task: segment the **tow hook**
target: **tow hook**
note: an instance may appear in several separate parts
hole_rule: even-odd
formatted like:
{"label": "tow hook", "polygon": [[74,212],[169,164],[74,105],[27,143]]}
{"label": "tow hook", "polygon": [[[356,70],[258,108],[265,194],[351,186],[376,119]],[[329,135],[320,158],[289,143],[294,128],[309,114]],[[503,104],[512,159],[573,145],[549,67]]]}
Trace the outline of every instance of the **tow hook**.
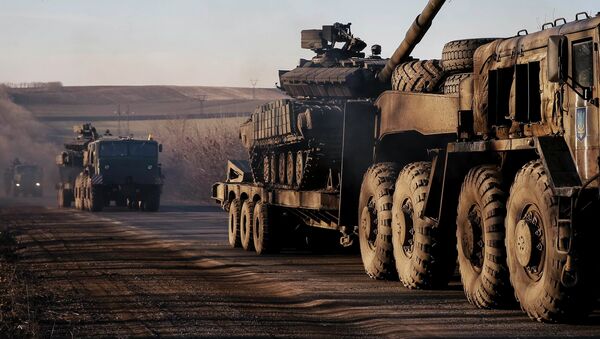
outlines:
{"label": "tow hook", "polygon": [[578,279],[578,274],[575,262],[572,255],[568,254],[566,262],[561,273],[561,282],[566,288],[571,288],[577,285]]}
{"label": "tow hook", "polygon": [[341,227],[342,235],[340,238],[340,244],[344,247],[351,247],[354,243],[355,238],[358,231],[358,227],[354,227],[351,231],[350,228],[352,227],[343,226]]}

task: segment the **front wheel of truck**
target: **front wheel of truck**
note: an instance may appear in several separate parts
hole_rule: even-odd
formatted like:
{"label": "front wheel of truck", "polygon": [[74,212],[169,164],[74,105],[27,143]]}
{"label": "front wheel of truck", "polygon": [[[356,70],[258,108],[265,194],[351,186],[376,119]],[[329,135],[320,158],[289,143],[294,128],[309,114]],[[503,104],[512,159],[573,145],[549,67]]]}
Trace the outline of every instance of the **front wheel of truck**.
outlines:
{"label": "front wheel of truck", "polygon": [[[568,255],[558,250],[557,245],[566,240],[558,229],[559,208],[558,199],[553,193],[549,176],[540,160],[530,162],[522,167],[515,177],[507,204],[506,233],[507,262],[510,274],[510,280],[522,309],[534,320],[545,322],[564,322],[581,321],[591,310],[595,302],[590,275],[586,275],[590,265],[578,265],[577,278],[572,284],[565,284],[565,274],[564,270],[568,260]],[[585,253],[581,257],[583,264],[587,257],[591,253]],[[582,245],[586,239],[579,237],[582,241],[577,244]]]}

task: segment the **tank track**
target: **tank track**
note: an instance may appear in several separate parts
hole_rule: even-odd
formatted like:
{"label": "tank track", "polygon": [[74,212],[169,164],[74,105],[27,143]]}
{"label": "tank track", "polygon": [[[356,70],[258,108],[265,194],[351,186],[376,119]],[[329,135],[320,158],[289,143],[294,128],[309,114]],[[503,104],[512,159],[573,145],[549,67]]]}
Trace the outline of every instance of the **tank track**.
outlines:
{"label": "tank track", "polygon": [[[329,177],[334,175],[333,185],[336,186],[341,164],[341,128],[337,128],[335,122],[328,126],[320,126],[316,129],[305,133],[298,131],[296,137],[287,137],[283,143],[281,138],[276,143],[274,138],[270,138],[256,141],[249,152],[253,178],[255,183],[261,183],[265,185],[305,190],[310,189],[336,189],[328,185]],[[341,108],[333,102],[302,102],[300,106],[296,100],[295,111],[299,114],[308,110],[314,110],[326,114],[330,113]],[[286,161],[285,166],[289,166],[287,158],[290,151],[293,155],[294,178],[290,181],[286,174],[285,179],[278,175],[281,161]],[[298,166],[299,155],[301,159],[302,166]],[[272,105],[267,107],[280,107],[283,105]]]}

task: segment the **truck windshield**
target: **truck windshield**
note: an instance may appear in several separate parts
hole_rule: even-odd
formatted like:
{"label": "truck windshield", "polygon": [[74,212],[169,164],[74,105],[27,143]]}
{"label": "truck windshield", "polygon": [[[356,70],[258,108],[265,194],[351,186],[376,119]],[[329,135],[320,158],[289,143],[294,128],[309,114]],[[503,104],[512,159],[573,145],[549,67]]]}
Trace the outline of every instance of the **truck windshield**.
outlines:
{"label": "truck windshield", "polygon": [[17,174],[35,176],[39,176],[41,172],[41,170],[36,166],[20,166],[15,168],[15,171]]}
{"label": "truck windshield", "polygon": [[100,143],[100,150],[99,152],[101,157],[123,157],[127,156],[140,157],[156,157],[158,149],[156,142],[146,141],[116,141],[114,142],[104,142]]}
{"label": "truck windshield", "polygon": [[116,141],[114,142],[101,142],[99,152],[100,156],[107,157],[124,157],[128,155],[127,143],[122,141]]}
{"label": "truck windshield", "polygon": [[157,155],[157,145],[155,142],[146,141],[142,142],[130,142],[129,149],[130,155],[135,156],[148,157],[152,157]]}

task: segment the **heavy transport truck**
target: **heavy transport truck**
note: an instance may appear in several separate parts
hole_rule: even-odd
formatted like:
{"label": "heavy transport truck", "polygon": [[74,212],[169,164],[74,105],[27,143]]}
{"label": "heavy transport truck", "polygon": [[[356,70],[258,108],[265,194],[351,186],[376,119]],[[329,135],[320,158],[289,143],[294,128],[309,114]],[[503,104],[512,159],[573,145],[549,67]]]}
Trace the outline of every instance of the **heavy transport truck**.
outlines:
{"label": "heavy transport truck", "polygon": [[[406,288],[440,288],[446,285],[457,267],[468,302],[479,308],[505,307],[516,302],[534,320],[548,322],[578,321],[588,314],[596,303],[598,269],[595,246],[600,203],[600,126],[598,90],[600,83],[600,17],[579,13],[571,23],[563,18],[544,24],[540,32],[519,31],[514,37],[459,40],[445,44],[441,60],[411,60],[410,53],[423,36],[445,1],[430,0],[390,59],[373,73],[380,86],[376,97],[352,94],[338,99],[340,136],[339,147],[317,147],[321,153],[340,151],[313,178],[326,184],[304,187],[256,179],[256,170],[245,161],[229,161],[226,181],[214,184],[213,196],[229,213],[230,244],[262,252],[277,251],[283,240],[292,236],[290,225],[297,223],[340,231],[342,244],[351,245],[357,238],[366,274],[375,279],[399,279]],[[241,136],[252,158],[256,147],[265,147],[264,135],[285,139],[292,124],[298,131],[309,124],[296,111],[284,108],[264,116],[262,107],[242,129]],[[316,99],[312,92],[290,100],[294,105]],[[309,87],[316,85],[299,77],[294,85]],[[279,168],[280,162],[269,159],[269,168]]]}
{"label": "heavy transport truck", "polygon": [[160,198],[164,178],[161,172],[161,166],[158,161],[158,156],[162,149],[162,145],[150,137],[146,140],[135,139],[130,137],[113,137],[108,130],[104,135],[100,136],[92,125],[86,124],[75,130],[79,135],[76,141],[65,145],[66,149],[56,158],[62,181],[57,185],[59,206],[68,207],[74,202],[75,208],[88,211],[97,212],[114,202],[116,206],[147,211],[158,211],[160,204]]}

